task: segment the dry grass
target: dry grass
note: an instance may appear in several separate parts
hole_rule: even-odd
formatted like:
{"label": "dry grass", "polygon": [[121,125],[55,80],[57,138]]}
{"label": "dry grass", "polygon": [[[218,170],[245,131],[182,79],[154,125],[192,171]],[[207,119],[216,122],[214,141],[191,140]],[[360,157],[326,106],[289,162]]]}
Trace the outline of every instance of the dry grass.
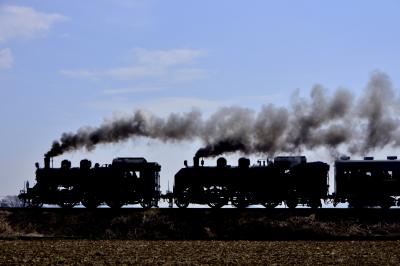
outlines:
{"label": "dry grass", "polygon": [[148,211],[138,212],[113,212],[107,211],[85,212],[73,209],[69,212],[49,210],[38,211],[30,210],[0,211],[0,238],[41,237],[47,237],[92,239],[173,240],[323,240],[345,240],[368,239],[375,240],[379,239],[394,240],[400,239],[400,219],[387,219],[364,220],[353,218],[318,219],[315,214],[304,216],[297,216],[271,217],[258,212],[238,212],[225,215],[223,213],[198,210],[190,210],[183,212],[153,209]]}
{"label": "dry grass", "polygon": [[111,241],[103,240],[96,241],[84,240],[2,240],[0,244],[0,265],[53,265],[57,264],[70,265],[109,265],[119,264],[123,265],[146,264],[183,264],[187,265],[208,264],[212,265],[231,264],[252,265],[257,264],[280,265],[316,265],[336,264],[347,265],[400,265],[400,241],[304,241],[149,241],[115,240]]}

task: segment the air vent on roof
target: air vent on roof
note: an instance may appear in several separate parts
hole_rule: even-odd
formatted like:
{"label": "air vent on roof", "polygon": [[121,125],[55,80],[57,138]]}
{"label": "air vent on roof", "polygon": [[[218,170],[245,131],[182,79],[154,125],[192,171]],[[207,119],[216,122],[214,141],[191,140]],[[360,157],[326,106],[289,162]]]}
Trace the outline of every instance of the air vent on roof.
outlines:
{"label": "air vent on roof", "polygon": [[364,157],[364,160],[373,160],[375,158],[373,157]]}
{"label": "air vent on roof", "polygon": [[397,160],[397,156],[387,156],[387,160]]}
{"label": "air vent on roof", "polygon": [[338,159],[343,160],[350,160],[350,156],[342,156]]}

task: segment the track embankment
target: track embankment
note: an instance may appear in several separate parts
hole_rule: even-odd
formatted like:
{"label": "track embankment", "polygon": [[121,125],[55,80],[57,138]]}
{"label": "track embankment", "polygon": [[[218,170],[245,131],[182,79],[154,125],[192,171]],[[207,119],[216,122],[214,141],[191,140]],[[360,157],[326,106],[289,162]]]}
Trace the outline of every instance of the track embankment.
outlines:
{"label": "track embankment", "polygon": [[356,210],[352,209],[320,209],[315,211],[310,209],[274,209],[270,210],[259,208],[246,209],[242,210],[236,209],[171,209],[165,208],[145,210],[124,208],[119,210],[105,209],[88,210],[83,208],[65,209],[50,208],[34,209],[0,209],[0,238],[67,238],[90,239],[143,239],[158,240],[162,239],[179,240],[203,239],[236,240],[347,240],[360,239],[400,239],[400,209],[387,210],[375,209]]}

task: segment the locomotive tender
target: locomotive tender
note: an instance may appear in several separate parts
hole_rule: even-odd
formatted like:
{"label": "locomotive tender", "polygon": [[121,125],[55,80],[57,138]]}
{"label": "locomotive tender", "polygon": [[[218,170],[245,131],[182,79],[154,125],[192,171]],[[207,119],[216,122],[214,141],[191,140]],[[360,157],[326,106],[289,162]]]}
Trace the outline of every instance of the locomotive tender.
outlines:
{"label": "locomotive tender", "polygon": [[71,167],[71,162],[64,160],[59,168],[50,167],[50,157],[45,157],[45,164],[42,169],[36,163],[36,184],[30,188],[28,184],[19,196],[28,206],[39,207],[45,204],[56,204],[64,208],[70,208],[80,203],[87,208],[95,208],[104,203],[112,208],[119,208],[126,204],[139,204],[144,208],[157,207],[160,199],[167,199],[172,207],[174,202],[177,207],[184,208],[193,203],[218,208],[230,204],[238,208],[244,208],[250,205],[262,205],[268,208],[273,208],[284,202],[289,208],[294,208],[300,204],[315,208],[321,207],[321,200],[335,204],[347,202],[352,207],[380,206],[385,209],[400,204],[400,160],[391,155],[387,160],[375,160],[371,157],[366,157],[362,160],[351,160],[348,156],[335,161],[335,172],[334,176],[335,190],[333,194],[329,195],[329,164],[322,162],[307,162],[306,156],[279,156],[271,160],[259,160],[257,164],[251,166],[249,158],[239,158],[237,166],[230,166],[224,157],[217,158],[217,166],[204,166],[204,161],[195,156],[192,167],[185,162],[185,166],[175,174],[173,191],[161,196],[160,185],[160,164],[153,162],[148,162],[143,158],[115,158],[111,164],[101,166],[96,163],[93,168],[89,160],[82,160],[79,167]]}

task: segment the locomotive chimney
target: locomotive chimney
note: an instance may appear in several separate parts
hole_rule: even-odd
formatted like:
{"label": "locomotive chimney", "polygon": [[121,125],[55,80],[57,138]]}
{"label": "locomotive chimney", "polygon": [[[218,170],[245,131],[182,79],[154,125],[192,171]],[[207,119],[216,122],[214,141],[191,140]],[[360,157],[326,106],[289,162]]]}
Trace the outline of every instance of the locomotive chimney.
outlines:
{"label": "locomotive chimney", "polygon": [[195,167],[199,167],[199,158],[200,157],[196,156],[194,157],[193,158],[193,166]]}
{"label": "locomotive chimney", "polygon": [[44,161],[44,168],[50,168],[50,156],[46,155],[45,154]]}

